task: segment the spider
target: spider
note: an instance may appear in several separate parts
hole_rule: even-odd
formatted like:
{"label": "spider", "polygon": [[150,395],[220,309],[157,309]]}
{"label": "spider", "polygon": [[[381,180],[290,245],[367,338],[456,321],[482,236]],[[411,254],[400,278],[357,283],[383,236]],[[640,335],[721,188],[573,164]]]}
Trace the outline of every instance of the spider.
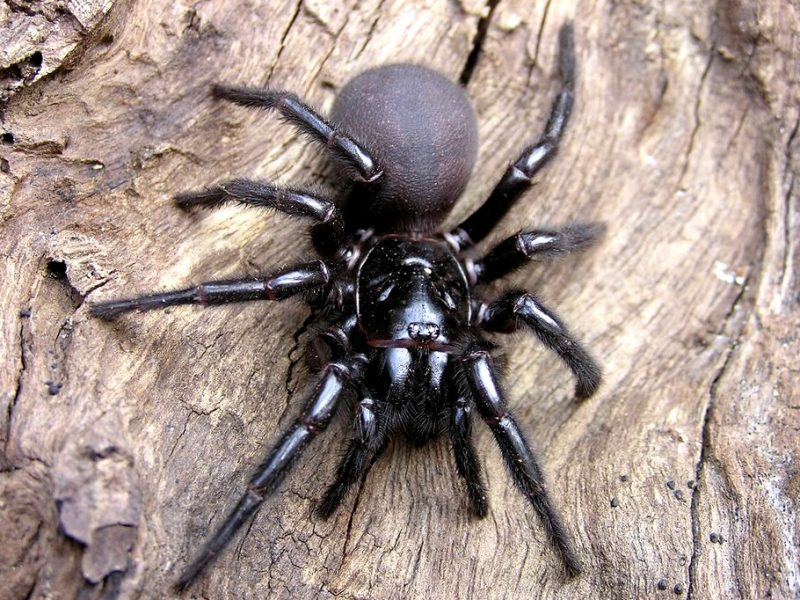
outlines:
{"label": "spider", "polygon": [[464,483],[471,511],[480,518],[487,514],[486,493],[471,436],[473,409],[490,428],[514,482],[538,514],[552,546],[570,576],[578,575],[581,567],[566,530],[547,492],[541,468],[510,410],[491,354],[494,347],[480,332],[531,331],[563,360],[576,377],[576,398],[591,397],[600,383],[600,368],[555,313],[528,291],[511,291],[490,302],[480,301],[476,288],[500,278],[529,262],[552,258],[588,247],[604,233],[601,223],[576,223],[557,230],[525,230],[499,243],[480,259],[465,257],[462,252],[484,239],[530,185],[537,172],[555,156],[573,105],[575,66],[572,24],[567,22],[560,30],[558,60],[562,83],[543,133],[507,170],[486,201],[454,230],[443,232],[436,230],[466,186],[477,155],[477,120],[463,89],[440,74],[422,66],[396,64],[367,70],[344,86],[336,98],[330,123],[290,92],[214,85],[213,95],[242,106],[271,109],[332,152],[350,177],[349,192],[340,204],[307,191],[239,179],[175,197],[179,208],[214,207],[233,201],[312,220],[311,239],[320,259],[288,267],[260,278],[208,282],[181,290],[93,304],[94,316],[109,318],[130,310],[147,310],[182,304],[210,304],[303,297],[312,309],[309,356],[321,374],[301,413],[269,451],[232,511],[175,584],[184,589],[224,548],[244,522],[276,488],[311,441],[326,429],[343,403],[352,412],[352,434],[333,480],[318,506],[320,516],[330,516],[396,433],[420,446],[442,435],[450,438],[457,471]]}

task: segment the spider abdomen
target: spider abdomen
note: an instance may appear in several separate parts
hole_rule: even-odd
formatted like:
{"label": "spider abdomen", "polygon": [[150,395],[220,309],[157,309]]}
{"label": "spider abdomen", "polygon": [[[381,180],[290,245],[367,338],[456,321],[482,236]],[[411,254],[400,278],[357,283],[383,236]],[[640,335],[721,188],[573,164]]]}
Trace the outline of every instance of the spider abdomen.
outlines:
{"label": "spider abdomen", "polygon": [[332,113],[334,122],[366,147],[377,160],[384,174],[373,184],[357,185],[348,202],[349,214],[362,216],[363,225],[382,231],[431,231],[448,212],[465,188],[476,159],[478,138],[475,114],[462,87],[429,68],[408,64],[394,64],[365,71],[345,85],[337,96]]}

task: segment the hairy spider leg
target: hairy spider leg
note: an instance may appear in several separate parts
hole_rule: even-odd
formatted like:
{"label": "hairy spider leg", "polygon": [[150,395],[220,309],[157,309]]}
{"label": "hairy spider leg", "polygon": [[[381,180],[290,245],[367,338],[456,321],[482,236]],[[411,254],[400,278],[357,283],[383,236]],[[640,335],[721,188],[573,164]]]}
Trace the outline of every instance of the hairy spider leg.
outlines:
{"label": "hairy spider leg", "polygon": [[557,552],[570,576],[580,575],[581,566],[570,541],[567,532],[549,498],[541,469],[533,453],[508,408],[486,343],[472,342],[465,350],[461,358],[463,369],[479,413],[494,434],[502,455],[517,487],[530,502],[540,517],[551,544]]}
{"label": "hairy spider leg", "polygon": [[596,242],[604,233],[605,225],[598,223],[573,223],[559,230],[541,230],[523,231],[499,243],[481,259],[474,262],[470,273],[474,284],[484,284],[502,277],[531,261],[538,261],[555,258],[572,252],[584,250]]}
{"label": "hairy spider leg", "polygon": [[359,354],[337,363],[328,364],[306,404],[302,413],[269,452],[235,507],[204,547],[198,557],[185,568],[175,585],[178,590],[185,589],[194,579],[226,546],[236,532],[267,496],[274,491],[313,438],[326,429],[345,397],[355,393],[367,361],[364,355]]}
{"label": "hairy spider leg", "polygon": [[477,517],[482,518],[486,516],[488,512],[487,494],[480,473],[480,463],[474,448],[472,440],[472,427],[471,406],[468,398],[458,397],[451,412],[450,435],[454,457],[458,474],[464,481],[470,503],[470,508]]}
{"label": "hairy spider leg", "polygon": [[487,306],[478,325],[489,331],[508,333],[517,331],[521,324],[532,330],[542,343],[559,355],[563,362],[571,369],[577,380],[575,394],[578,399],[585,399],[594,394],[601,382],[601,369],[588,352],[567,329],[565,325],[553,311],[547,308],[531,294],[523,291],[511,291]]}
{"label": "hairy spider leg", "polygon": [[357,172],[356,179],[365,182],[373,182],[382,176],[383,171],[372,156],[359,144],[344,132],[338,130],[319,115],[309,106],[304,103],[294,94],[283,91],[238,87],[217,84],[212,87],[212,92],[215,97],[227,100],[242,106],[277,110],[288,121],[299,128],[302,132],[322,143]]}
{"label": "hairy spider leg", "polygon": [[[359,402],[355,419],[353,434],[343,457],[338,467],[335,481],[328,487],[317,509],[318,514],[324,518],[329,518],[339,506],[349,490],[364,474],[375,460],[381,455],[388,442],[388,437],[385,425],[385,420],[379,412],[375,401],[369,397],[363,397]],[[369,456],[373,455],[373,460],[368,462]]]}
{"label": "hairy spider leg", "polygon": [[238,202],[245,205],[275,209],[293,217],[307,217],[317,221],[312,230],[312,240],[317,251],[324,256],[332,256],[341,250],[345,241],[344,221],[341,212],[334,202],[315,195],[307,191],[279,187],[269,183],[257,182],[244,179],[234,179],[200,191],[182,193],[175,196],[175,203],[182,208],[200,207],[207,208],[216,207],[229,202]]}
{"label": "hairy spider leg", "polygon": [[536,142],[524,150],[518,160],[509,167],[486,201],[454,230],[449,233],[450,239],[455,240],[461,249],[480,242],[495,226],[511,207],[530,186],[536,173],[552,159],[556,154],[572,109],[574,93],[575,65],[573,31],[572,25],[569,23],[562,26],[559,35],[559,64],[562,86],[552,106],[550,115],[544,131]]}
{"label": "hairy spider leg", "polygon": [[254,278],[205,282],[197,286],[169,292],[147,295],[128,299],[116,300],[92,304],[90,308],[92,315],[103,318],[111,318],[121,313],[133,310],[149,310],[184,304],[198,304],[205,305],[257,300],[282,300],[301,293],[318,289],[330,281],[330,272],[328,266],[320,260],[291,266],[264,278]]}

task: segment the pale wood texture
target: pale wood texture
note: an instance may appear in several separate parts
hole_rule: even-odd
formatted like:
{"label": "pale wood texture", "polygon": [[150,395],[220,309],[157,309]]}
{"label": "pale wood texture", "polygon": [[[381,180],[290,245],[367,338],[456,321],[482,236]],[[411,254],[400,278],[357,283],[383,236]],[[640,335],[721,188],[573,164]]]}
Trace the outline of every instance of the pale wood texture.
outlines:
{"label": "pale wood texture", "polygon": [[327,111],[338,88],[363,68],[392,61],[423,62],[458,80],[477,41],[477,62],[466,87],[480,117],[481,149],[476,172],[450,223],[467,214],[487,194],[507,164],[540,129],[557,83],[554,61],[558,25],[575,19],[579,75],[576,108],[561,154],[493,238],[529,225],[599,218],[610,225],[606,240],[589,254],[517,273],[505,284],[536,289],[584,339],[605,368],[605,384],[597,396],[577,407],[571,400],[571,377],[557,360],[526,335],[502,340],[508,359],[508,386],[517,415],[542,455],[552,489],[587,568],[583,577],[566,581],[533,513],[510,485],[488,431],[476,427],[490,489],[491,515],[481,522],[470,518],[445,442],[417,451],[397,442],[333,519],[321,522],[311,511],[331,476],[345,433],[344,419],[318,440],[281,489],[188,595],[209,598],[317,597],[370,598],[668,598],[793,598],[800,594],[798,433],[800,427],[798,223],[800,20],[797,6],[778,0],[544,2],[349,0],[159,2],[86,0],[82,2],[6,3],[0,10],[2,128],[0,202],[2,268],[0,360],[0,596],[5,598],[162,597],[184,563],[232,504],[267,445],[295,414],[310,376],[294,333],[307,314],[299,303],[178,309],[126,316],[111,324],[88,317],[88,302],[239,274],[256,274],[310,254],[302,223],[235,207],[190,217],[171,206],[170,195],[235,175],[321,185],[332,172],[321,151],[273,116],[212,101],[207,92],[212,81],[290,88]]}

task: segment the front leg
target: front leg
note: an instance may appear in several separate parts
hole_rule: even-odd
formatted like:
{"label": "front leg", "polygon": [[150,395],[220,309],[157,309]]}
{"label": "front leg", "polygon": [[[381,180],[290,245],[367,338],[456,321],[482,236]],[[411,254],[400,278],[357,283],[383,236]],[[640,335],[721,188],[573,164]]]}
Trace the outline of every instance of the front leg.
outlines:
{"label": "front leg", "polygon": [[461,358],[463,370],[478,411],[493,433],[516,486],[532,505],[538,514],[550,541],[564,564],[569,575],[574,576],[580,574],[581,566],[573,548],[566,530],[548,495],[542,471],[522,432],[508,408],[486,343],[473,342],[466,349]]}
{"label": "front leg", "polygon": [[318,508],[317,513],[324,518],[329,518],[340,505],[349,490],[367,471],[380,455],[388,443],[387,418],[385,414],[379,411],[376,403],[372,398],[365,396],[359,401],[351,440],[344,455],[339,464],[335,481],[328,487]]}
{"label": "front leg", "polygon": [[472,440],[472,423],[470,402],[464,397],[458,397],[452,409],[449,434],[452,442],[452,447],[458,474],[464,481],[470,504],[470,508],[477,517],[482,518],[488,514],[488,505],[486,491],[480,473],[480,464]]}
{"label": "front leg", "polygon": [[321,288],[330,281],[330,271],[323,261],[317,261],[292,266],[265,278],[231,280],[207,282],[194,287],[163,293],[153,294],[129,299],[115,300],[93,304],[89,307],[93,315],[102,318],[112,318],[121,313],[133,310],[150,310],[182,304],[200,304],[204,305],[257,300],[282,300],[291,296]]}
{"label": "front leg", "polygon": [[578,399],[585,399],[594,394],[601,382],[601,369],[591,356],[568,330],[558,316],[530,294],[525,292],[510,292],[483,309],[478,325],[489,331],[509,333],[519,330],[520,324],[528,327],[546,346],[555,352],[573,372],[577,380],[575,394]]}
{"label": "front leg", "polygon": [[574,223],[557,230],[541,230],[523,231],[501,242],[482,258],[473,262],[471,269],[467,269],[471,276],[473,284],[484,284],[500,278],[529,262],[553,259],[570,253],[584,250],[596,242],[605,232],[605,224],[593,222],[594,223]]}

